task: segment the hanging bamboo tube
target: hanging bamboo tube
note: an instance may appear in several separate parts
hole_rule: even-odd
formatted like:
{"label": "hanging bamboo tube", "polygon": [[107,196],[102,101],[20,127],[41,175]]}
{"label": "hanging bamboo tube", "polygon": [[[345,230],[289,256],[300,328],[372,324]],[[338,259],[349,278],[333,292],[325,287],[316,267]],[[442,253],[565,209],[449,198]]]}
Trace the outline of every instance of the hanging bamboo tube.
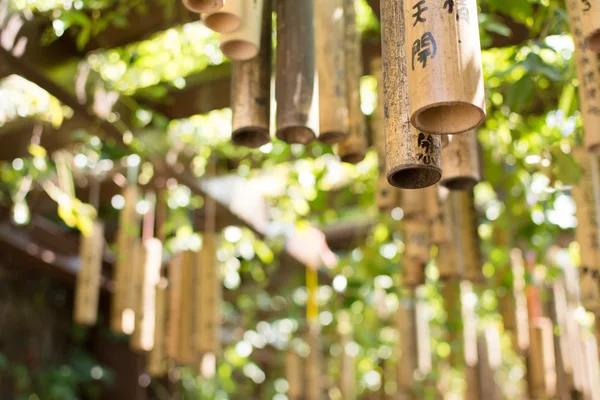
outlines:
{"label": "hanging bamboo tube", "polygon": [[233,61],[231,92],[232,104],[232,140],[235,144],[253,148],[257,148],[270,142],[271,82],[272,33],[270,28],[271,24],[271,1],[264,3],[263,16],[260,51],[259,56],[247,61]]}
{"label": "hanging bamboo tube", "polygon": [[420,293],[420,289],[416,289],[415,316],[415,327],[417,354],[417,366],[419,371],[422,376],[427,376],[433,370],[432,358],[431,337],[429,317],[430,311],[427,302],[422,293]]}
{"label": "hanging bamboo tube", "polygon": [[307,343],[309,344],[310,352],[305,362],[305,400],[320,400],[322,396],[321,369],[321,351],[320,328],[318,324],[309,322],[307,333]]}
{"label": "hanging bamboo tube", "polygon": [[77,279],[75,295],[74,320],[77,324],[92,326],[97,322],[103,256],[104,246],[104,226],[101,221],[95,220],[92,225],[92,229],[89,235],[82,235],[80,243],[80,269],[77,275]]}
{"label": "hanging bamboo tube", "polygon": [[484,279],[482,271],[482,265],[477,217],[475,207],[473,190],[465,191],[453,192],[449,194],[451,204],[454,210],[455,216],[454,220],[458,222],[454,226],[456,229],[453,233],[455,245],[457,249],[457,262],[462,263],[464,270],[464,278],[472,282],[482,282]]}
{"label": "hanging bamboo tube", "polygon": [[[237,30],[221,34],[220,45],[222,53],[230,59],[240,61],[249,60],[255,57],[259,54],[261,43],[261,36],[263,16],[263,4],[264,0],[255,0],[251,1],[239,0],[235,1],[243,1],[243,5],[242,9],[243,13],[241,26]],[[263,29],[270,30],[270,24]]]}
{"label": "hanging bamboo tube", "polygon": [[531,399],[551,398],[556,394],[556,376],[554,355],[553,348],[553,328],[552,323],[549,319],[542,317],[535,321],[535,325],[530,328],[530,344],[527,362],[529,389],[529,395]]}
{"label": "hanging bamboo tube", "polygon": [[460,237],[455,237],[459,231],[459,222],[457,214],[453,211],[456,210],[457,194],[453,192],[449,192],[444,204],[441,222],[443,223],[443,227],[446,231],[444,235],[445,240],[438,243],[438,253],[436,259],[439,275],[441,280],[450,280],[461,279],[465,273],[464,255],[457,253],[461,250],[460,241]]}
{"label": "hanging bamboo tube", "polygon": [[277,2],[277,30],[276,91],[277,110],[276,119],[277,128],[276,135],[279,139],[291,144],[296,143],[307,144],[313,141],[318,135],[318,96],[315,92],[315,73],[316,69],[314,39],[314,6],[312,1],[282,0]]}
{"label": "hanging bamboo tube", "polygon": [[219,272],[219,265],[216,258],[217,244],[217,239],[214,232],[210,232],[204,231],[203,247],[200,254],[199,281],[196,285],[197,290],[196,309],[197,313],[196,318],[196,326],[195,347],[201,353],[209,353],[218,354],[221,349],[220,332],[221,334],[221,282]]}
{"label": "hanging bamboo tube", "polygon": [[579,4],[582,28],[582,34],[584,41],[584,47],[596,53],[600,53],[600,3],[595,0],[579,0],[577,3]]}
{"label": "hanging bamboo tube", "polygon": [[224,4],[224,0],[182,0],[184,6],[189,10],[193,12],[200,13],[213,13],[221,9]]}
{"label": "hanging bamboo tube", "polygon": [[472,190],[475,185],[481,181],[481,169],[480,165],[478,144],[476,131],[470,131],[462,135],[453,135],[449,141],[449,145],[444,148],[442,152],[442,165],[443,175],[440,183],[444,186],[451,190]]}
{"label": "hanging bamboo tube", "polygon": [[490,358],[489,344],[487,332],[484,332],[478,336],[477,340],[478,364],[478,376],[479,398],[485,400],[501,400],[502,398],[500,389],[496,381],[495,376],[496,371]]}
{"label": "hanging bamboo tube", "polygon": [[342,348],[340,372],[340,382],[339,384],[342,398],[346,400],[354,400],[357,398],[356,387],[356,374],[354,362],[354,358],[348,354],[347,347],[351,342],[352,336],[350,332],[345,333],[341,333],[341,344]]}
{"label": "hanging bamboo tube", "polygon": [[119,216],[119,229],[117,235],[117,260],[115,266],[114,275],[115,289],[112,300],[111,309],[111,330],[116,333],[132,334],[134,327],[133,303],[134,297],[134,280],[132,274],[135,263],[135,258],[138,254],[137,249],[139,245],[138,232],[139,228],[138,225],[139,221],[136,212],[136,207],[138,199],[138,188],[134,185],[130,185],[126,187],[124,192],[125,204]]}
{"label": "hanging bamboo tube", "polygon": [[450,356],[450,365],[454,368],[463,367],[465,363],[465,354],[463,334],[463,315],[461,298],[461,281],[458,279],[452,279],[444,282],[441,291],[446,313],[447,339],[452,349]]}
{"label": "hanging bamboo tube", "polygon": [[154,345],[148,357],[148,372],[151,377],[161,377],[166,375],[167,371],[166,358],[167,336],[167,320],[168,298],[168,281],[163,277],[155,287],[155,305],[156,303],[155,314]]}
{"label": "hanging bamboo tube", "polygon": [[417,383],[414,376],[414,373],[418,366],[418,358],[416,342],[417,340],[416,335],[415,316],[416,310],[414,292],[409,290],[408,295],[401,300],[398,310],[397,319],[397,328],[399,332],[399,339],[396,356],[398,360],[397,375],[397,385],[399,398],[412,400],[417,398]]}
{"label": "hanging bamboo tube", "polygon": [[151,350],[154,346],[154,339],[156,304],[156,287],[160,279],[160,272],[162,264],[162,255],[163,249],[161,241],[154,238],[145,240],[143,245],[139,262],[139,268],[137,272],[137,293],[139,294],[136,300],[135,315],[136,319],[135,330],[131,339],[131,347],[135,350],[147,352]]}
{"label": "hanging bamboo tube", "polygon": [[426,198],[427,218],[429,222],[429,242],[433,245],[439,245],[450,241],[452,234],[445,223],[444,210],[448,194],[448,190],[442,186],[437,185],[427,188],[425,198]]}
{"label": "hanging bamboo tube", "polygon": [[434,4],[421,0],[405,8],[406,28],[406,49],[408,58],[408,71],[411,123],[419,130],[426,133],[446,135],[464,133],[477,127],[485,120],[485,102],[477,4],[474,0],[439,3]]}
{"label": "hanging bamboo tube", "polygon": [[597,128],[600,124],[600,78],[598,74],[597,61],[595,55],[592,51],[585,49],[583,29],[579,8],[579,4],[581,0],[566,0],[566,5],[571,33],[573,37],[575,48],[574,54],[575,58],[577,73],[577,77],[580,85],[579,90],[580,107],[583,119],[584,141],[585,147],[588,151],[597,152],[600,141],[600,132]]}
{"label": "hanging bamboo tube", "polygon": [[423,189],[417,190],[408,190],[402,191],[401,205],[404,212],[404,218],[402,222],[402,230],[405,247],[402,258],[403,284],[410,287],[416,287],[425,283],[425,267],[430,258],[429,241],[429,228],[427,220],[427,203],[426,199],[427,191]]}
{"label": "hanging bamboo tube", "polygon": [[181,364],[188,365],[195,365],[197,358],[197,353],[194,347],[194,302],[194,278],[194,271],[197,270],[197,254],[187,250],[183,255],[181,263],[180,288],[180,299],[178,329],[179,336],[177,342],[177,352],[176,361]]}
{"label": "hanging bamboo tube", "polygon": [[377,181],[376,193],[376,197],[375,202],[379,210],[383,212],[389,212],[397,206],[399,194],[398,189],[391,186],[384,175],[380,175]]}
{"label": "hanging bamboo tube", "polygon": [[320,134],[319,141],[328,144],[340,143],[348,136],[348,102],[346,89],[344,53],[344,19],[343,0],[333,0],[319,3],[315,10],[315,41],[319,100],[320,128]]}
{"label": "hanging bamboo tube", "polygon": [[386,141],[386,153],[387,177],[390,184],[397,187],[409,189],[414,189],[432,186],[441,179],[441,141],[439,137],[422,133],[411,127],[410,122],[408,88],[408,65],[406,59],[406,52],[405,21],[403,7],[403,2],[391,0],[381,0],[382,47],[383,69],[384,78],[383,87],[385,111],[384,126]]}
{"label": "hanging bamboo tube", "polygon": [[205,14],[202,17],[205,26],[216,32],[223,33],[227,33],[236,31],[241,27],[244,16],[244,8],[247,2],[244,0],[227,0],[221,9],[211,13]]}
{"label": "hanging bamboo tube", "polygon": [[478,372],[480,361],[478,352],[477,327],[476,315],[474,302],[469,299],[473,294],[473,286],[471,282],[467,281],[462,281],[459,286],[460,294],[460,304],[462,319],[462,340],[464,352],[464,360],[460,360],[464,363],[467,372],[467,376],[472,375],[468,381],[467,393],[470,395],[467,398],[479,399],[482,386]]}
{"label": "hanging bamboo tube", "polygon": [[556,364],[556,380],[557,394],[560,399],[565,399],[569,398],[570,388],[570,380],[572,373],[572,362],[568,346],[568,338],[566,318],[567,306],[563,280],[559,276],[550,288],[548,301],[549,307],[550,318],[555,329],[559,329],[561,335],[554,335],[554,353]]}
{"label": "hanging bamboo tube", "polygon": [[167,271],[169,281],[168,292],[167,347],[167,356],[169,359],[176,360],[179,354],[180,323],[181,318],[182,286],[182,267],[183,255],[180,254],[173,257],[169,262]]}
{"label": "hanging bamboo tube", "polygon": [[288,396],[289,400],[301,400],[303,395],[303,386],[301,376],[302,366],[301,359],[297,353],[290,348],[286,353],[285,363],[285,367],[286,379],[288,383]]}
{"label": "hanging bamboo tube", "polygon": [[361,35],[357,25],[355,4],[353,0],[343,0],[344,28],[344,45],[345,55],[344,59],[345,69],[345,79],[347,98],[349,129],[349,133],[345,140],[338,145],[338,154],[342,162],[356,164],[364,159],[367,149],[366,125],[364,115],[361,108],[360,81],[363,72],[362,65],[358,60],[362,60],[361,39]]}

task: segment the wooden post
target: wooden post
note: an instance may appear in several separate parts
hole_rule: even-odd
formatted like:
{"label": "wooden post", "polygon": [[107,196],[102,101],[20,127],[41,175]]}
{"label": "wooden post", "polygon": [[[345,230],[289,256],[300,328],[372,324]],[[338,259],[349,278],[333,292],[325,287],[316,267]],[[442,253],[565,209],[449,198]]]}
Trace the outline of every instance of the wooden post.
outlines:
{"label": "wooden post", "polygon": [[464,134],[452,136],[448,145],[442,150],[442,165],[443,175],[440,183],[444,186],[451,190],[472,190],[475,185],[481,180],[481,168],[479,158],[479,151],[476,131],[470,131]]}
{"label": "wooden post", "polygon": [[202,20],[207,27],[216,32],[223,33],[227,33],[235,31],[241,27],[244,16],[244,9],[247,1],[243,0],[227,0],[221,9],[215,12],[203,15]]}
{"label": "wooden post", "polygon": [[119,229],[117,235],[117,259],[114,270],[113,277],[115,284],[111,307],[111,330],[116,333],[121,333],[132,334],[134,326],[133,304],[134,296],[134,289],[133,268],[136,262],[138,243],[139,220],[136,211],[136,207],[138,199],[138,190],[136,186],[132,184],[125,188],[124,194],[125,204],[119,216]]}
{"label": "wooden post", "polygon": [[344,20],[344,46],[345,54],[344,61],[346,78],[345,78],[347,98],[349,129],[348,136],[338,145],[338,153],[342,161],[348,163],[355,164],[363,160],[366,154],[367,148],[366,127],[365,118],[361,108],[360,84],[360,80],[362,76],[362,63],[356,61],[362,59],[361,44],[361,34],[357,27],[355,3],[353,0],[343,0]]}
{"label": "wooden post", "polygon": [[428,187],[438,182],[441,177],[441,141],[439,137],[422,133],[411,127],[408,88],[408,71],[405,30],[405,21],[403,7],[403,2],[392,0],[381,0],[382,49],[383,69],[384,80],[383,91],[385,110],[384,126],[386,139],[386,159],[388,180],[391,185],[402,188],[411,189]]}
{"label": "wooden post", "polygon": [[477,5],[475,0],[433,3],[421,0],[412,2],[405,9],[407,39],[406,44],[408,71],[411,123],[420,131],[431,134],[459,134],[476,128],[485,120],[485,102]]}
{"label": "wooden post", "polygon": [[189,10],[193,12],[200,13],[213,13],[221,9],[224,4],[224,0],[182,0],[185,7]]}
{"label": "wooden post", "polygon": [[580,15],[579,6],[580,0],[566,0],[566,6],[568,14],[570,30],[574,40],[575,48],[575,56],[577,72],[577,77],[580,84],[579,90],[580,106],[583,120],[584,138],[585,147],[588,151],[597,152],[600,141],[600,132],[597,128],[600,124],[600,82],[598,74],[597,63],[595,55],[592,51],[585,49],[582,23]]}
{"label": "wooden post", "polygon": [[318,136],[318,96],[315,92],[315,75],[314,18],[314,8],[313,1],[281,0],[277,2],[277,49],[276,72],[277,128],[276,137],[288,143],[308,144]]}
{"label": "wooden post", "polygon": [[330,0],[332,1],[319,2],[319,6],[315,8],[315,21],[316,61],[318,74],[320,127],[320,141],[327,144],[341,143],[348,135],[349,124],[348,117],[348,103],[346,87],[344,27],[344,17],[343,0]]}
{"label": "wooden post", "polygon": [[[220,47],[223,54],[233,60],[249,60],[257,56],[260,50],[263,13],[263,0],[254,0],[252,1],[244,1],[242,10],[243,10],[241,25],[237,30],[221,34]],[[271,24],[263,28],[270,31]]]}
{"label": "wooden post", "polygon": [[580,13],[582,21],[583,34],[585,48],[590,50],[596,53],[600,53],[600,3],[596,0],[579,0],[578,2],[581,13]]}
{"label": "wooden post", "polygon": [[151,377],[164,377],[167,373],[166,355],[167,339],[167,321],[168,299],[168,281],[163,277],[155,288],[155,301],[156,305],[155,318],[154,345],[147,358],[148,372]]}
{"label": "wooden post", "polygon": [[232,112],[232,141],[237,145],[241,145],[253,148],[257,148],[270,142],[271,82],[272,41],[271,22],[271,1],[264,3],[260,51],[258,57],[245,61],[233,61],[233,67],[231,84]]}
{"label": "wooden post", "polygon": [[78,324],[92,326],[96,324],[97,320],[101,278],[104,244],[104,224],[100,221],[96,219],[93,223],[91,232],[88,236],[82,235],[80,241],[80,268],[78,273],[75,294],[74,322]]}

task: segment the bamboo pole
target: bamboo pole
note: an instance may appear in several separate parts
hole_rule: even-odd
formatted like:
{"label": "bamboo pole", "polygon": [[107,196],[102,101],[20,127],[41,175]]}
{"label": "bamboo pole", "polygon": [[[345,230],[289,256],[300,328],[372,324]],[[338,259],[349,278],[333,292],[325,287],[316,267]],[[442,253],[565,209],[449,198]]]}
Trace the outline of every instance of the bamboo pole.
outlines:
{"label": "bamboo pole", "polygon": [[194,347],[195,326],[194,305],[194,278],[194,271],[197,270],[197,254],[187,250],[183,255],[181,263],[180,288],[180,299],[178,329],[179,336],[177,342],[177,352],[176,361],[181,364],[188,365],[195,365],[197,361],[197,353]]}
{"label": "bamboo pole", "polygon": [[485,102],[477,4],[475,0],[465,0],[458,2],[445,2],[433,3],[422,0],[413,2],[405,8],[406,28],[406,49],[408,57],[408,71],[411,123],[420,131],[431,134],[459,134],[476,128],[485,120]]}
{"label": "bamboo pole", "polygon": [[566,0],[566,6],[568,14],[570,30],[574,40],[575,48],[575,56],[577,72],[577,77],[580,84],[579,90],[580,106],[583,120],[584,138],[585,147],[588,151],[597,152],[600,144],[600,132],[597,128],[600,124],[600,83],[595,54],[589,50],[585,49],[582,23],[578,7],[581,0]]}
{"label": "bamboo pole", "polygon": [[193,12],[200,13],[213,13],[221,9],[224,4],[224,0],[182,0],[184,6],[189,10]]}
{"label": "bamboo pole", "polygon": [[77,276],[75,295],[74,322],[78,324],[91,326],[95,325],[97,321],[103,256],[104,246],[104,224],[100,221],[96,219],[93,223],[91,232],[88,236],[82,235],[80,242],[80,269]]}
{"label": "bamboo pole", "polygon": [[148,372],[151,377],[164,377],[167,373],[166,357],[167,337],[167,321],[168,299],[168,282],[166,278],[162,278],[159,283],[155,286],[155,304],[156,302],[155,315],[154,345],[147,359],[148,367]]}
{"label": "bamboo pole", "polygon": [[286,353],[285,363],[286,379],[288,383],[288,396],[289,400],[301,400],[303,395],[303,386],[301,376],[302,367],[301,363],[301,359],[295,351],[289,349]]}
{"label": "bamboo pole", "polygon": [[[259,54],[261,43],[261,36],[263,16],[263,4],[264,0],[255,0],[251,1],[244,1],[242,10],[241,25],[237,30],[221,34],[220,47],[224,55],[231,59],[240,61],[249,60],[255,57]],[[263,28],[270,31],[271,26],[268,25]]]}
{"label": "bamboo pole", "polygon": [[345,78],[348,113],[348,136],[338,145],[338,154],[343,162],[356,164],[364,159],[367,149],[366,125],[364,115],[361,108],[360,83],[360,79],[362,76],[362,63],[356,61],[362,59],[361,42],[361,35],[357,25],[355,3],[353,0],[343,0],[344,22],[344,48],[345,54],[344,61],[346,78]]}
{"label": "bamboo pole", "polygon": [[271,83],[272,32],[270,28],[272,15],[271,1],[264,3],[261,39],[260,51],[257,57],[247,61],[234,61],[233,65],[231,90],[232,104],[232,140],[235,144],[253,148],[257,148],[270,142]]}
{"label": "bamboo pole", "polygon": [[195,348],[201,353],[209,353],[218,354],[221,349],[221,283],[219,271],[219,265],[216,258],[217,242],[214,232],[209,232],[205,231],[203,247],[200,254],[199,282],[195,285],[197,289],[196,310]]}
{"label": "bamboo pole", "polygon": [[138,188],[134,185],[128,185],[124,192],[125,204],[119,216],[119,229],[117,235],[117,259],[114,270],[113,277],[115,284],[115,290],[112,298],[111,309],[111,319],[110,326],[112,331],[116,333],[132,334],[134,327],[134,317],[133,313],[134,289],[133,268],[136,262],[138,242],[139,221],[136,211],[136,207],[138,199]]}
{"label": "bamboo pole", "polygon": [[470,131],[462,135],[453,135],[449,141],[449,145],[444,148],[442,152],[442,165],[443,175],[440,183],[444,186],[451,190],[472,190],[475,185],[481,181],[481,169],[479,157],[479,151],[476,131]]}
{"label": "bamboo pole", "polygon": [[596,0],[578,0],[582,22],[582,36],[583,34],[585,48],[590,50],[596,53],[600,52],[600,3]]}
{"label": "bamboo pole", "polygon": [[276,137],[288,143],[308,144],[318,136],[318,96],[315,92],[315,73],[314,20],[314,8],[313,1],[281,0],[277,2],[277,51],[276,74],[277,126]]}
{"label": "bamboo pole", "polygon": [[179,354],[180,325],[181,315],[182,289],[183,255],[180,254],[173,257],[170,261],[167,269],[169,282],[168,290],[167,335],[167,356],[169,359],[176,360]]}
{"label": "bamboo pole", "polygon": [[319,94],[320,134],[319,141],[328,144],[339,143],[347,137],[349,132],[348,109],[348,101],[346,87],[345,55],[344,28],[344,17],[343,0],[332,0],[319,3],[319,6],[315,8],[315,21],[316,59],[318,79]]}
{"label": "bamboo pole", "polygon": [[244,16],[244,8],[247,1],[241,0],[227,0],[221,9],[212,13],[204,14],[202,17],[204,24],[210,29],[216,32],[223,33],[227,33],[235,31],[241,27]]}
{"label": "bamboo pole", "polygon": [[405,21],[403,7],[403,2],[392,0],[381,0],[382,53],[384,81],[383,88],[385,111],[384,125],[386,140],[386,153],[387,175],[389,183],[393,186],[409,189],[423,188],[434,185],[441,179],[441,141],[439,137],[422,133],[411,127],[408,87],[408,71],[405,30]]}

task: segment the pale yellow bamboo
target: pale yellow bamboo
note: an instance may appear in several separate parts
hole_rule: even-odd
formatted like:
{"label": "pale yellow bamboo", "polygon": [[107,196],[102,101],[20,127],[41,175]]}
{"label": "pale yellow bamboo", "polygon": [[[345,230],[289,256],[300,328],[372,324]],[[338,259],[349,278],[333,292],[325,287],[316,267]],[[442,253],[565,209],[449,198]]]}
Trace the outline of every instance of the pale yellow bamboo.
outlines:
{"label": "pale yellow bamboo", "polygon": [[600,52],[600,2],[597,0],[580,0],[578,1],[582,22],[582,26],[585,48],[590,50],[596,53]]}
{"label": "pale yellow bamboo", "polygon": [[182,266],[183,256],[180,254],[173,257],[170,261],[168,267],[168,276],[169,280],[168,293],[169,300],[168,301],[167,334],[167,357],[174,360],[178,358],[180,333],[181,306],[182,286]]}
{"label": "pale yellow bamboo", "polygon": [[100,221],[96,219],[93,223],[91,232],[88,236],[82,235],[80,242],[80,267],[77,277],[75,296],[74,321],[78,324],[91,326],[96,324],[97,320],[103,256],[104,246],[104,224]]}
{"label": "pale yellow bamboo", "polygon": [[[249,60],[257,56],[260,50],[263,13],[263,0],[244,1],[242,9],[241,26],[236,30],[226,33],[221,33],[220,48],[224,55],[231,59],[240,61]],[[269,24],[265,29],[271,29]]]}

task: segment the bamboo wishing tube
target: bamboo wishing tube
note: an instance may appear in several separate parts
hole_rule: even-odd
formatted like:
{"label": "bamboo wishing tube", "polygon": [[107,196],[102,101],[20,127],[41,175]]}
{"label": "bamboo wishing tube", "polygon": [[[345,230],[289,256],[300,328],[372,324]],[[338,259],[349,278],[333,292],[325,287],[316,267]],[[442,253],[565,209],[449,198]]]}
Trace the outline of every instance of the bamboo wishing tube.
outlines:
{"label": "bamboo wishing tube", "polygon": [[136,207],[138,199],[138,188],[132,184],[126,187],[124,192],[125,204],[119,216],[119,229],[117,235],[117,260],[115,266],[113,279],[115,283],[115,290],[112,298],[111,307],[111,330],[116,333],[122,333],[131,334],[134,329],[134,325],[133,302],[135,293],[134,288],[133,270],[135,263],[135,257],[137,257],[139,222],[136,212]]}
{"label": "bamboo wishing tube", "polygon": [[147,369],[151,377],[161,377],[167,374],[166,355],[167,316],[168,300],[168,281],[163,277],[155,288],[155,316],[154,343],[152,350],[149,354],[147,362]]}
{"label": "bamboo wishing tube", "polygon": [[442,165],[443,175],[440,183],[444,186],[451,190],[471,190],[481,179],[479,152],[476,131],[470,131],[462,135],[455,135],[451,137],[449,145],[444,148],[442,152]]}
{"label": "bamboo wishing tube", "polygon": [[195,326],[194,321],[194,278],[193,280],[194,272],[197,268],[196,258],[197,254],[191,251],[187,251],[183,253],[181,265],[180,286],[181,294],[180,299],[178,329],[179,334],[176,361],[181,364],[188,365],[195,365],[197,358],[197,353],[193,342]]}
{"label": "bamboo wishing tube", "polygon": [[174,360],[178,359],[179,349],[180,327],[181,313],[182,279],[182,267],[183,255],[180,254],[173,257],[169,262],[167,271],[169,281],[168,290],[167,335],[167,344],[166,349],[168,358]]}
{"label": "bamboo wishing tube", "polygon": [[405,43],[405,21],[402,2],[391,0],[381,0],[382,47],[383,71],[384,78],[383,85],[385,111],[384,126],[386,140],[386,152],[387,178],[391,185],[402,188],[413,189],[428,187],[438,182],[441,177],[441,141],[439,137],[420,132],[411,127],[408,91],[408,76]]}
{"label": "bamboo wishing tube", "polygon": [[185,7],[189,10],[193,12],[200,13],[213,13],[221,9],[224,4],[224,0],[182,0]]}
{"label": "bamboo wishing tube", "polygon": [[154,347],[156,312],[156,287],[160,280],[160,272],[162,265],[163,246],[160,240],[153,238],[145,241],[143,245],[143,255],[140,260],[137,281],[138,286],[137,291],[139,295],[137,299],[135,331],[132,336],[131,343],[131,347],[136,350],[148,352]]}
{"label": "bamboo wishing tube", "polygon": [[364,159],[367,149],[366,126],[364,115],[361,110],[360,79],[362,75],[362,63],[357,60],[362,60],[361,41],[361,37],[360,32],[357,26],[355,3],[351,0],[343,0],[344,24],[344,41],[345,55],[344,59],[346,76],[345,80],[347,96],[349,129],[349,133],[345,140],[339,144],[338,150],[338,154],[342,162],[356,164]]}
{"label": "bamboo wishing tube", "polygon": [[538,319],[533,327],[530,328],[530,346],[527,360],[527,364],[529,388],[529,395],[531,399],[553,398],[556,391],[556,375],[554,354],[553,347],[553,329],[552,322],[547,318],[543,317]]}
{"label": "bamboo wishing tube", "polygon": [[276,136],[287,143],[295,143],[306,144],[312,142],[318,135],[318,96],[315,92],[315,73],[316,69],[314,39],[314,6],[312,1],[282,0],[277,2],[277,17],[276,88],[277,113],[276,118],[277,129]]}
{"label": "bamboo wishing tube", "polygon": [[286,379],[288,383],[288,398],[291,400],[300,400],[302,397],[303,387],[301,375],[302,375],[302,365],[300,356],[296,352],[290,349],[286,351],[285,362],[285,373]]}
{"label": "bamboo wishing tube", "polygon": [[200,254],[199,282],[195,285],[197,289],[196,310],[196,328],[195,345],[197,350],[201,353],[211,353],[216,354],[220,352],[221,345],[221,282],[219,272],[219,266],[216,257],[217,245],[217,241],[214,233],[205,232],[204,235],[203,247]]}
{"label": "bamboo wishing tube", "polygon": [[223,33],[227,33],[235,31],[241,27],[244,14],[244,8],[246,1],[244,0],[227,0],[221,9],[215,12],[203,15],[202,20],[207,27],[216,32]]}
{"label": "bamboo wishing tube", "polygon": [[454,279],[446,281],[442,288],[442,295],[447,318],[446,322],[447,330],[447,338],[449,343],[453,350],[450,356],[450,364],[454,367],[462,367],[465,363],[465,352],[463,332],[463,317],[461,289],[461,283],[460,279]]}
{"label": "bamboo wishing tube", "polygon": [[309,322],[307,333],[307,342],[310,348],[310,352],[305,362],[305,400],[320,400],[322,396],[321,369],[321,343],[320,328],[318,324],[319,323]]}
{"label": "bamboo wishing tube", "polygon": [[261,42],[261,33],[262,29],[266,29],[270,31],[270,24],[264,27],[262,26],[263,16],[263,4],[264,0],[254,0],[252,1],[240,0],[235,1],[243,1],[243,5],[242,9],[243,13],[241,26],[234,31],[221,34],[220,47],[224,55],[233,60],[241,61],[245,60],[249,60],[255,57],[259,54]]}
{"label": "bamboo wishing tube", "polygon": [[415,371],[418,366],[418,360],[416,330],[415,321],[416,309],[414,293],[411,289],[410,295],[401,300],[397,313],[397,329],[399,332],[399,340],[396,352],[396,356],[398,360],[397,375],[397,385],[400,398],[417,398],[417,383],[415,379]]}
{"label": "bamboo wishing tube", "polygon": [[340,382],[339,384],[343,399],[354,400],[357,398],[356,389],[356,375],[354,358],[348,354],[347,347],[351,342],[352,336],[350,333],[343,333],[341,336],[341,343],[342,349],[340,371]]}
{"label": "bamboo wishing tube", "polygon": [[433,2],[425,0],[413,0],[405,7],[406,29],[406,46],[408,65],[411,123],[420,131],[432,134],[456,134],[466,132],[479,126],[485,120],[485,103],[477,5],[476,0],[465,0],[449,2]]}
{"label": "bamboo wishing tube", "polygon": [[449,194],[450,202],[454,209],[456,225],[453,226],[456,228],[453,235],[457,251],[457,261],[464,264],[464,278],[472,282],[483,282],[482,264],[477,217],[475,207],[473,190],[468,191],[463,191],[453,192]]}
{"label": "bamboo wishing tube", "polygon": [[232,106],[232,140],[235,144],[255,148],[262,146],[270,141],[271,79],[271,64],[272,48],[271,43],[272,37],[271,32],[271,1],[266,2],[263,12],[263,26],[259,56],[247,61],[234,61],[233,65],[231,90]]}
{"label": "bamboo wishing tube", "polygon": [[315,10],[315,22],[316,58],[319,94],[320,134],[319,141],[328,144],[333,144],[343,141],[348,135],[348,102],[346,89],[344,30],[344,19],[343,0],[334,0],[319,3]]}
{"label": "bamboo wishing tube", "polygon": [[398,203],[398,189],[391,186],[384,175],[380,175],[377,181],[376,193],[376,197],[375,201],[377,206],[380,211],[390,211],[396,207]]}
{"label": "bamboo wishing tube", "polygon": [[429,242],[433,245],[438,245],[447,242],[451,240],[451,233],[449,228],[445,222],[444,212],[445,204],[448,194],[448,190],[440,185],[435,185],[426,189],[426,197],[427,219],[429,223]]}
{"label": "bamboo wishing tube", "polygon": [[578,1],[581,13],[582,25],[583,30],[582,34],[584,38],[584,44],[586,48],[596,53],[600,52],[600,3],[596,0],[580,0]]}
{"label": "bamboo wishing tube", "polygon": [[98,306],[100,291],[101,275],[104,246],[104,225],[100,220],[94,220],[91,233],[87,236],[82,235],[80,243],[80,269],[77,275],[77,279],[75,295],[74,321],[78,324],[92,326],[97,322]]}
{"label": "bamboo wishing tube", "polygon": [[600,78],[598,74],[597,61],[595,55],[591,50],[585,50],[583,28],[579,9],[579,4],[582,0],[566,0],[566,6],[569,19],[569,23],[575,46],[575,57],[577,73],[577,77],[580,85],[579,90],[580,106],[583,120],[584,140],[585,146],[588,151],[597,152],[600,147],[600,132],[597,128],[600,124]]}

